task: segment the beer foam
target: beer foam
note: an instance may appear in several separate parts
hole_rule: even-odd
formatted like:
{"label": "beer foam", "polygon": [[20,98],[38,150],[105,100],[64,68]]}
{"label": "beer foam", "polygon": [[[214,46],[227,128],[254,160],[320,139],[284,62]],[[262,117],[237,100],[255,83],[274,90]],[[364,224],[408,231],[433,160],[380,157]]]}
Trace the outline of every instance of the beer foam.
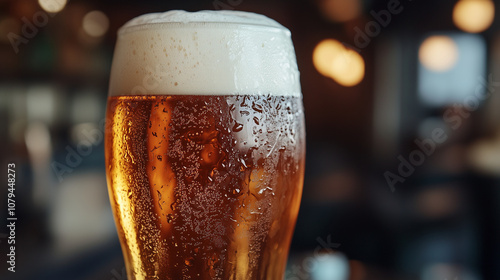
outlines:
{"label": "beer foam", "polygon": [[237,11],[203,11],[192,13],[178,10],[162,13],[146,14],[133,19],[120,28],[112,65],[110,85],[110,95],[145,95],[149,94],[170,95],[231,95],[268,94],[290,96],[300,96],[299,72],[297,66],[290,31],[275,21],[262,15]]}

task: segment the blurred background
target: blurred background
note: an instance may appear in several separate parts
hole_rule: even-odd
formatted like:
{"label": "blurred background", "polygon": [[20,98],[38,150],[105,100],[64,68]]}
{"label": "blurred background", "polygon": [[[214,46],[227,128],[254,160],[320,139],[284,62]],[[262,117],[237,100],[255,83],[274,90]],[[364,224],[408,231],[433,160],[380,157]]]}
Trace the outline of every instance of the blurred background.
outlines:
{"label": "blurred background", "polygon": [[303,199],[292,244],[286,279],[357,280],[367,279],[464,280],[500,279],[500,70],[500,1],[480,0],[205,0],[138,1],[124,0],[0,0],[0,164],[2,182],[7,182],[7,164],[14,163],[16,171],[16,274],[8,272],[7,185],[0,187],[0,279],[126,279],[122,257],[109,204],[104,169],[103,129],[109,73],[117,29],[128,20],[143,13],[180,9],[191,11],[206,9],[230,9],[257,12],[275,19],[291,30],[300,71],[307,125],[307,166]]}

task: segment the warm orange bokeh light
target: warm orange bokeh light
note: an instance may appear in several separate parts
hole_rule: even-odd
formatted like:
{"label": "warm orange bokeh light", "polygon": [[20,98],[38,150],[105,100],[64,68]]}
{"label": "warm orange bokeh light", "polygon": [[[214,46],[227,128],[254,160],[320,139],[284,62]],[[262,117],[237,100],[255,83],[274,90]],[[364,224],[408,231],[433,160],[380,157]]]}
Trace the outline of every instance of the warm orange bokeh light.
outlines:
{"label": "warm orange bokeh light", "polygon": [[341,55],[337,55],[333,61],[331,70],[332,78],[342,85],[347,87],[354,86],[358,84],[363,80],[365,72],[365,64],[363,58],[356,52],[352,50],[346,49]]}
{"label": "warm orange bokeh light", "polygon": [[419,56],[420,62],[423,66],[432,71],[439,72],[444,72],[452,68],[456,63],[458,59],[458,48],[454,40],[447,36],[429,36],[421,45],[419,51]]}
{"label": "warm orange bokeh light", "polygon": [[313,62],[317,70],[323,75],[329,77],[331,74],[331,64],[335,57],[339,53],[343,52],[345,48],[341,43],[336,40],[331,39],[327,39],[320,42],[315,48],[313,54]]}
{"label": "warm orange bokeh light", "polygon": [[478,33],[483,31],[490,27],[493,22],[495,14],[495,9],[493,1],[489,0],[461,0],[454,6],[453,16],[453,20],[456,26],[464,31],[472,33]]}
{"label": "warm orange bokeh light", "polygon": [[360,54],[353,50],[345,48],[339,41],[331,39],[327,39],[320,42],[313,51],[313,62],[318,72],[327,77],[331,78],[341,85],[348,87],[354,86],[358,84],[363,80],[365,73],[365,63]]}
{"label": "warm orange bokeh light", "polygon": [[344,22],[355,19],[361,15],[362,5],[360,0],[320,0],[319,4],[321,11],[327,18],[333,21],[340,22]]}

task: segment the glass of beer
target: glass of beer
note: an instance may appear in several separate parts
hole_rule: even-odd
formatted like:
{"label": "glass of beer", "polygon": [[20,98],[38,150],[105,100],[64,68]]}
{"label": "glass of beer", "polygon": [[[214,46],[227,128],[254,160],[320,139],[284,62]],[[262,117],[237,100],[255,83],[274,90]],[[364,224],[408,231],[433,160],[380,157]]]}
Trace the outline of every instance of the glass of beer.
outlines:
{"label": "glass of beer", "polygon": [[129,21],[119,31],[112,66],[109,90],[105,143],[107,180],[111,203],[126,265],[128,280],[143,279],[283,279],[291,240],[299,208],[303,184],[305,153],[305,128],[298,70],[290,31],[275,21],[258,14],[230,11],[206,11],[198,12],[170,11],[165,13],[143,15]]}

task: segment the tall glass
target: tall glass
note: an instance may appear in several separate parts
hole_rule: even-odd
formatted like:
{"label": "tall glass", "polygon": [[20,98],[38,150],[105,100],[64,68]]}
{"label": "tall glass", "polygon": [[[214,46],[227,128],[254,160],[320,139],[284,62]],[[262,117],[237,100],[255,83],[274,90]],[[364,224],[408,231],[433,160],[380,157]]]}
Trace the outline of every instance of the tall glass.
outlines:
{"label": "tall glass", "polygon": [[196,12],[171,11],[166,13],[144,15],[130,21],[120,29],[112,66],[107,113],[107,131],[105,139],[107,182],[112,206],[129,279],[283,279],[289,247],[299,208],[303,183],[305,151],[305,134],[303,110],[298,71],[289,30],[267,17],[245,12]]}

